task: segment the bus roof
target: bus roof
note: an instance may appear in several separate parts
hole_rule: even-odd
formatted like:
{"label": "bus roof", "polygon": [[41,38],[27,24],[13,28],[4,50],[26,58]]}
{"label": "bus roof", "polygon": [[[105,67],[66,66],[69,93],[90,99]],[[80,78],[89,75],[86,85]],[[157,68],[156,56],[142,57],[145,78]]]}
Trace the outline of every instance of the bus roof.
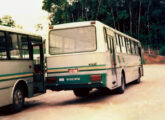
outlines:
{"label": "bus roof", "polygon": [[0,31],[5,31],[18,33],[28,35],[36,36],[41,37],[41,35],[36,33],[31,32],[20,29],[9,27],[0,25]]}
{"label": "bus roof", "polygon": [[104,24],[99,21],[85,21],[81,22],[76,22],[61,24],[49,26],[51,27],[49,28],[50,30],[55,29],[62,29],[69,28],[80,27],[92,25],[97,25],[98,24],[102,25],[102,26],[107,28],[115,32],[116,33],[117,33],[124,36],[137,42],[140,42],[138,40],[128,35],[126,35],[126,34],[119,31],[109,26]]}

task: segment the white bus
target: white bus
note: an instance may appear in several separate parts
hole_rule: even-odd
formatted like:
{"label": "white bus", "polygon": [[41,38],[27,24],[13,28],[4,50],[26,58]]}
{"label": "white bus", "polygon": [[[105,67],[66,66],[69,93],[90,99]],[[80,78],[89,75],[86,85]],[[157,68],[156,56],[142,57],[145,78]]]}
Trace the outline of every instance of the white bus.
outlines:
{"label": "white bus", "polygon": [[118,92],[123,93],[125,88],[125,85],[133,81],[140,82],[140,79],[143,74],[143,72],[141,46],[139,41],[110,27],[98,21],[89,21],[85,22],[80,22],[72,23],[50,26],[50,29],[48,33],[47,51],[46,52],[47,56],[46,60],[47,68],[47,73],[46,88],[53,90],[72,90],[76,96],[87,96],[92,88],[107,88],[111,90],[118,88]]}
{"label": "white bus", "polygon": [[24,98],[27,97],[32,97],[37,93],[45,93],[44,80],[44,57],[43,48],[42,37],[39,35],[12,28],[1,26],[0,27],[0,107],[12,104],[11,105],[13,112],[17,112],[21,110],[24,104]]}

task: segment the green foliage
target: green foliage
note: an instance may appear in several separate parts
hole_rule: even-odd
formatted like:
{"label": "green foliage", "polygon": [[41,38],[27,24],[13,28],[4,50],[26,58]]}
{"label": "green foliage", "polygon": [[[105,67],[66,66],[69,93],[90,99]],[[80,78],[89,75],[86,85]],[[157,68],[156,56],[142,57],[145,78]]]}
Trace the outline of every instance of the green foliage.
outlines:
{"label": "green foliage", "polygon": [[37,24],[35,25],[36,31],[41,31],[43,29],[43,25],[41,24]]}
{"label": "green foliage", "polygon": [[15,22],[12,18],[11,16],[7,15],[3,16],[0,20],[0,25],[8,26],[11,27],[15,27]]}
{"label": "green foliage", "polygon": [[73,22],[82,21],[94,20],[98,20],[120,31],[139,39],[144,47],[150,47],[154,49],[159,49],[162,44],[165,44],[165,0],[132,0],[134,1],[126,0],[69,0],[73,2],[70,2],[69,4],[68,0],[43,0],[43,5],[42,9],[47,11],[51,14],[50,18],[51,24],[57,24]]}
{"label": "green foliage", "polygon": [[161,55],[165,56],[165,45],[161,47],[160,51],[160,55]]}

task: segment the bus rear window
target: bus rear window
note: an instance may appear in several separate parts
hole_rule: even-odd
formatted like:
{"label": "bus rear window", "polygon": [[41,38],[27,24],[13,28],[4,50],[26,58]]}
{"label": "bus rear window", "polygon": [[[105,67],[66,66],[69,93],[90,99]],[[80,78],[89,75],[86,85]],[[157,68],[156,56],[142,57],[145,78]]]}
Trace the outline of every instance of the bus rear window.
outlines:
{"label": "bus rear window", "polygon": [[49,35],[50,40],[49,47],[50,51],[49,49],[50,54],[54,55],[57,54],[75,53],[81,52],[85,52],[92,51],[96,50],[96,34],[95,27],[93,26],[89,26],[87,27],[71,28],[55,30],[52,30]]}

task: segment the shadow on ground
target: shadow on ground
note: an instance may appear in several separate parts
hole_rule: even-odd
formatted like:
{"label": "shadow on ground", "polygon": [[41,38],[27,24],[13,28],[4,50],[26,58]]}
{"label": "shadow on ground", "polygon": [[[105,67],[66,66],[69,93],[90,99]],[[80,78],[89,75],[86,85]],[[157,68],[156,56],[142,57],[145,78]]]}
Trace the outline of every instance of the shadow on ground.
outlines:
{"label": "shadow on ground", "polygon": [[[43,104],[37,101],[32,100],[34,101],[29,101],[25,102],[24,108],[20,111],[22,111],[35,107],[40,105]],[[6,116],[14,114],[17,114],[13,111],[11,111],[10,106],[4,106],[6,107],[1,107],[0,110],[0,116]],[[19,113],[19,112],[18,111],[18,113]]]}
{"label": "shadow on ground", "polygon": [[[77,104],[85,104],[89,103],[100,102],[100,101],[111,97],[115,97],[116,94],[118,94],[116,90],[111,91],[105,88],[103,89],[99,89],[99,90],[97,89],[92,91],[89,95],[85,97],[81,97],[73,98],[74,99],[59,102],[51,103],[45,103],[44,101],[42,102],[38,100],[30,100],[25,102],[25,105],[22,111],[22,112],[24,111],[32,108],[34,109],[36,108],[37,110],[39,106],[50,106],[54,107],[57,106],[61,106]],[[14,114],[10,111],[10,106],[5,106],[7,107],[1,107],[0,110],[0,116],[6,116]],[[130,90],[129,89],[136,84],[133,83],[131,83],[127,85],[126,90]]]}
{"label": "shadow on ground", "polygon": [[102,100],[108,97],[109,97],[115,93],[106,89],[101,89],[99,90],[95,90],[91,92],[88,96],[84,97],[78,97],[75,99],[64,101],[61,102],[54,105],[60,106],[63,105],[61,106],[65,105],[80,104],[84,104],[98,101]]}
{"label": "shadow on ground", "polygon": [[[98,102],[107,98],[114,97],[114,95],[115,95],[119,94],[117,90],[114,90],[112,91],[108,89],[104,88],[105,89],[98,89],[91,92],[88,96],[84,97],[78,97],[75,99],[65,101],[59,102],[61,103],[52,104],[50,105],[59,106],[67,105],[78,104],[83,104],[95,102]],[[134,86],[135,85],[137,85],[133,82],[130,83],[126,85],[126,90],[128,90]]]}

